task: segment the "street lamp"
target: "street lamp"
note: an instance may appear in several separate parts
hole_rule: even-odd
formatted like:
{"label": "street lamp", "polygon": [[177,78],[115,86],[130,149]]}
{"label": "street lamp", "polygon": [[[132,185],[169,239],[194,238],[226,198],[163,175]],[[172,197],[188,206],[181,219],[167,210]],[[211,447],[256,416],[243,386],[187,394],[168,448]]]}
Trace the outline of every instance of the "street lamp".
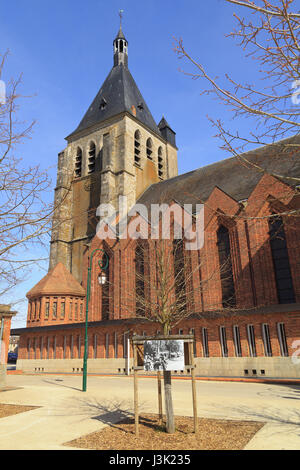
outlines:
{"label": "street lamp", "polygon": [[108,266],[108,257],[106,252],[102,249],[96,249],[92,251],[88,267],[87,283],[86,294],[86,307],[85,330],[84,354],[83,363],[83,374],[82,391],[86,391],[87,373],[88,344],[88,308],[90,296],[91,273],[92,269],[92,264],[94,253],[99,251],[103,251],[103,257],[101,262],[98,262],[101,271],[98,277],[98,281],[100,285],[104,285],[107,279],[106,273],[104,272]]}
{"label": "street lamp", "polygon": [[106,274],[102,272],[101,272],[98,277],[98,281],[99,285],[104,285],[106,282]]}

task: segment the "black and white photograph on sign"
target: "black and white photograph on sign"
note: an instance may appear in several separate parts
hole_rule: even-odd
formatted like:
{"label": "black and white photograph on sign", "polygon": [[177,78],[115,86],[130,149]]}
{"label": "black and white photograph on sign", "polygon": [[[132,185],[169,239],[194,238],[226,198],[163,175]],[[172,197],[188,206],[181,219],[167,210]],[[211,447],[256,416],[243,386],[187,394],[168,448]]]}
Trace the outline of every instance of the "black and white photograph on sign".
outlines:
{"label": "black and white photograph on sign", "polygon": [[184,370],[184,340],[148,340],[144,342],[144,369],[148,371],[155,371],[166,370],[170,371],[175,370]]}

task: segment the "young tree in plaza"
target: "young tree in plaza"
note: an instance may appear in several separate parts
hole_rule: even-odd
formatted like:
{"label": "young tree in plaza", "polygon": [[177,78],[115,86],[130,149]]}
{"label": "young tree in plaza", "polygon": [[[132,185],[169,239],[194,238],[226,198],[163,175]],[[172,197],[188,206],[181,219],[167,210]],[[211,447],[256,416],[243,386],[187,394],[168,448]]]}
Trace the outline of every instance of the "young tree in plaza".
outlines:
{"label": "young tree in plaza", "polygon": [[[209,287],[209,282],[219,278],[221,272],[225,281],[228,268],[228,259],[222,265],[211,273],[209,277],[201,279],[197,287],[193,282],[193,276],[205,263],[204,255],[201,262],[191,263],[191,251],[185,249],[185,241],[181,239],[169,240],[159,239],[157,240],[137,240],[137,246],[135,252],[135,289],[133,296],[129,291],[122,301],[122,306],[129,316],[148,321],[160,326],[162,335],[166,338],[171,335],[176,326],[193,315],[197,318],[201,317],[201,313],[195,313],[193,299],[196,294],[202,295]],[[168,433],[175,433],[171,380],[171,371],[163,370],[166,416],[166,429]],[[220,309],[220,315],[226,315],[227,311],[233,311],[227,307]]]}

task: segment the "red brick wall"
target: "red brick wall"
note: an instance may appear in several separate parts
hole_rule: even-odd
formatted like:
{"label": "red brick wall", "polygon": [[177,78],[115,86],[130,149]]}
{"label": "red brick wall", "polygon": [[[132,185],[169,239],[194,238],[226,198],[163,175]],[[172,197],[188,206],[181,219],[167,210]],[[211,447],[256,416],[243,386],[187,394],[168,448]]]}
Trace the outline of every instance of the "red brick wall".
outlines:
{"label": "red brick wall", "polygon": [[[197,357],[203,357],[202,338],[202,328],[207,327],[209,350],[209,357],[221,357],[221,346],[219,332],[219,326],[225,326],[229,357],[236,357],[233,339],[233,325],[239,325],[242,354],[242,358],[250,355],[246,328],[248,324],[254,326],[256,350],[258,358],[265,356],[262,332],[262,324],[266,323],[269,327],[272,352],[272,357],[281,356],[280,345],[277,330],[277,323],[284,323],[289,356],[295,351],[292,346],[294,341],[300,338],[300,311],[285,313],[276,313],[229,316],[225,317],[189,319],[179,324],[172,330],[172,334],[179,334],[179,329],[183,330],[183,334],[189,334],[192,327],[195,331]],[[29,332],[21,336],[19,348],[19,359],[28,359],[27,350],[28,341],[30,338],[30,359],[34,359],[34,347],[36,339],[36,359],[41,359],[40,340],[43,336],[43,358],[47,357],[46,351],[49,337],[49,359],[54,358],[54,335],[56,335],[56,359],[63,359],[64,345],[64,339],[66,335],[65,359],[71,358],[71,335],[73,335],[73,358],[83,358],[84,346],[84,327],[79,328],[74,326],[74,329],[33,333]],[[94,335],[97,334],[97,345],[96,358],[106,358],[106,334],[109,334],[109,358],[115,358],[115,333],[117,334],[118,358],[123,357],[123,334],[128,331],[128,327],[112,324],[97,327],[89,326],[88,339],[88,358],[94,358]],[[159,324],[145,323],[130,327],[130,333],[153,335],[160,329]],[[81,336],[81,347],[79,356],[78,340]]]}
{"label": "red brick wall", "polygon": [[[255,309],[278,304],[274,271],[269,238],[268,217],[274,209],[278,213],[289,209],[294,202],[294,193],[288,186],[265,174],[245,204],[241,205],[216,187],[205,204],[205,222],[204,245],[201,250],[186,253],[190,269],[194,272],[190,282],[193,287],[193,294],[188,306],[191,314],[219,310],[218,314],[196,320],[186,320],[182,327],[186,333],[189,328],[196,328],[198,338],[201,326],[206,326],[208,330],[210,356],[220,356],[219,325],[226,326],[229,356],[235,356],[232,339],[232,325],[237,324],[240,328],[243,355],[250,355],[246,335],[246,324],[253,324],[257,342],[257,355],[264,355],[260,324],[266,322],[270,328],[273,355],[280,355],[276,324],[281,321],[285,324],[288,346],[291,354],[291,343],[300,336],[299,306],[295,308],[295,313],[276,313],[258,314]],[[110,258],[109,278],[110,286],[109,295],[110,299],[109,320],[125,319],[135,315],[135,264],[134,260],[136,244],[135,240],[108,240],[102,241],[96,236],[93,240],[90,248],[83,260],[83,287],[86,288],[88,260],[88,254],[97,249],[106,250]],[[229,230],[232,266],[237,305],[235,309],[231,309],[222,313],[222,294],[217,239],[217,229],[222,224]],[[300,219],[283,217],[296,302],[300,304]],[[60,305],[62,298],[58,297],[57,319],[51,317],[52,307],[54,299],[50,298],[50,319],[45,320],[46,298],[36,299],[41,302],[39,321],[32,313],[28,317],[28,326],[67,324],[84,321],[84,317],[75,321],[74,316],[70,317],[70,299],[74,307],[75,298],[71,299],[65,296],[66,307],[64,320],[60,315]],[[100,272],[98,262],[102,256],[102,251],[97,251],[93,259],[91,282],[91,294],[89,306],[89,321],[102,321],[101,287],[97,279]],[[109,333],[110,342],[109,351],[110,357],[114,357],[113,332],[120,334],[125,331],[125,326],[110,326],[100,328],[89,327],[89,335],[98,334],[99,344],[97,350],[97,357],[105,358],[105,334]],[[57,342],[56,357],[62,357],[62,336],[66,334],[68,346],[66,354],[70,354],[70,335],[74,334],[74,356],[78,355],[77,347],[79,330],[75,328],[57,333],[60,338]],[[147,269],[153,285],[155,285],[155,273],[154,250],[150,247]],[[29,332],[20,339],[20,357],[26,358],[26,343]],[[135,326],[139,331],[155,332],[159,327],[154,324]],[[93,357],[93,339],[89,346],[89,356]],[[197,354],[201,357],[201,340],[197,344]],[[244,316],[238,312],[242,309],[248,309],[250,313]],[[82,304],[85,315],[84,298],[77,301]],[[83,353],[83,333],[81,330],[82,339],[81,356]],[[203,284],[203,290],[199,289],[200,280]],[[146,292],[153,299],[153,292]],[[43,333],[35,333],[38,338]]]}

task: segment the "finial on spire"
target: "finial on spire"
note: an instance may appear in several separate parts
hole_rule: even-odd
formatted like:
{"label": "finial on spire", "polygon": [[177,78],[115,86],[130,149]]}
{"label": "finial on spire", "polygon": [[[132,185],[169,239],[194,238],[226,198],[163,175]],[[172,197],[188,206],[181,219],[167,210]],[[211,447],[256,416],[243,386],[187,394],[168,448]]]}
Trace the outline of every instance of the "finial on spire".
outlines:
{"label": "finial on spire", "polygon": [[123,63],[126,67],[128,63],[128,53],[127,51],[128,43],[123,33],[122,28],[122,24],[123,14],[124,10],[119,10],[120,24],[119,31],[114,41],[114,67]]}
{"label": "finial on spire", "polygon": [[119,10],[120,24],[120,29],[122,26],[122,21],[124,10]]}

